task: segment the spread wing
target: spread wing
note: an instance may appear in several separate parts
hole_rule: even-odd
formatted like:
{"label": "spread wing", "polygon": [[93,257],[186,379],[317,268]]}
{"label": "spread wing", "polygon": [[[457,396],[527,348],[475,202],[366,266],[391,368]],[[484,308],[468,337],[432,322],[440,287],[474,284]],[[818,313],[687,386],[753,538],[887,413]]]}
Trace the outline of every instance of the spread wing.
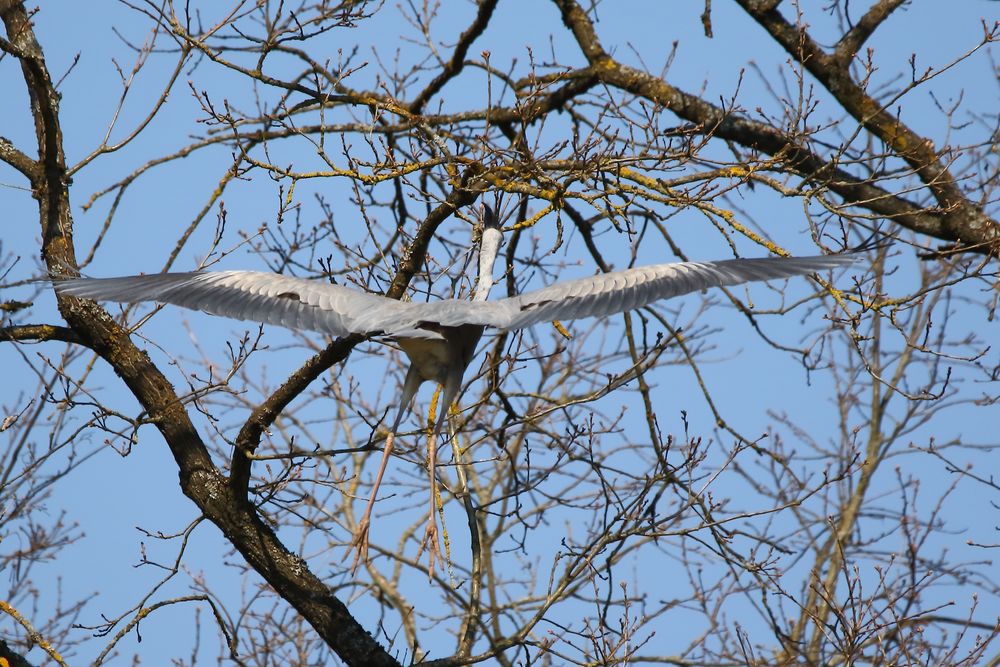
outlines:
{"label": "spread wing", "polygon": [[270,273],[243,271],[168,273],[103,279],[83,278],[55,282],[55,288],[62,294],[94,299],[130,303],[149,301],[171,304],[230,318],[278,325],[294,329],[315,331],[333,335],[391,333],[412,329],[418,321],[413,310],[420,305],[398,301],[346,287]]}
{"label": "spread wing", "polygon": [[449,299],[430,303],[402,302],[350,288],[276,274],[245,271],[174,273],[100,279],[83,278],[54,282],[59,293],[80,297],[129,303],[152,301],[166,303],[227,317],[340,336],[353,333],[418,338],[443,338],[434,328],[442,326],[479,325],[508,330],[527,327],[538,322],[598,317],[639,308],[664,299],[713,287],[791,277],[851,265],[862,258],[857,254],[794,258],[738,259],[714,262],[688,262],[654,265],[561,282],[515,297],[488,302]]}
{"label": "spread wing", "polygon": [[737,259],[712,262],[688,262],[653,265],[560,282],[522,295],[490,302],[470,302],[449,300],[421,305],[421,319],[447,326],[463,324],[479,324],[507,330],[523,328],[540,322],[600,317],[643,307],[656,301],[710,288],[783,278],[829,270],[854,264],[864,258],[861,253],[797,258],[781,258]]}

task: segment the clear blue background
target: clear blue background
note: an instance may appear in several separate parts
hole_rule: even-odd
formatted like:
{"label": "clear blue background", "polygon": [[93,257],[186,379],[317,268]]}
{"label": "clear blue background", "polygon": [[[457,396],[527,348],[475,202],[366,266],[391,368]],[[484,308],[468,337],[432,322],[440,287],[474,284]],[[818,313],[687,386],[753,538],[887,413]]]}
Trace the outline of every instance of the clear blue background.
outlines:
{"label": "clear blue background", "polygon": [[[148,426],[127,458],[86,431],[83,449],[99,453],[54,488],[47,510],[79,524],[84,537],[35,571],[43,619],[57,604],[57,581],[64,602],[92,595],[80,621],[87,625],[124,612],[163,572],[139,566],[141,542],[155,561],[170,562],[176,546],[147,538],[139,530],[178,532],[196,517],[195,508],[179,492],[174,464],[159,435]],[[752,117],[765,89],[756,71],[736,66],[752,61],[765,77],[775,74],[787,58],[745,15],[728,3],[713,4],[714,39],[704,37],[699,18],[703,3],[623,2],[599,6],[601,39],[618,59],[658,72],[675,40],[678,49],[666,79],[709,100],[729,99],[735,94]],[[65,75],[61,113],[68,164],[75,164],[99,144],[118,105],[121,87],[113,59],[128,73],[133,59],[113,29],[137,43],[148,37],[149,21],[122,4],[50,1],[34,18],[53,78]],[[715,348],[700,368],[724,417],[740,432],[754,438],[774,425],[766,411],[778,409],[811,426],[813,436],[837,439],[829,379],[820,372],[807,379],[798,361],[765,346],[728,306],[703,315],[697,322],[716,328],[708,342]],[[218,148],[160,167],[129,188],[88,275],[103,276],[161,270],[181,230],[203,206],[228,158],[228,148]],[[983,31],[979,19],[996,20],[996,2],[917,3],[895,14],[873,39],[882,83],[907,70],[910,54],[917,50],[917,69],[942,66],[973,46]],[[192,121],[202,116],[185,83],[186,72],[152,125],[124,151],[102,157],[74,176],[72,191],[78,250],[87,249],[101,228],[110,200],[108,196],[84,213],[87,197],[154,157],[177,150],[205,128]],[[550,59],[550,37],[559,63],[577,66],[584,62],[550,3],[502,2],[493,23],[469,56],[489,49],[493,65],[504,70],[512,59]],[[226,345],[250,327],[193,313],[167,309],[142,329],[150,353],[163,369],[171,356],[179,365],[164,369],[179,386],[205,355],[224,364]],[[327,35],[329,59],[356,43],[367,66],[347,83],[357,89],[369,87],[378,68],[372,52],[409,59],[415,51],[402,37],[417,37],[395,7],[385,7],[376,20]],[[662,367],[647,378],[654,385],[660,426],[667,433],[681,433],[680,411],[686,411],[693,433],[717,438],[713,446],[728,450],[733,439],[715,433],[712,418],[686,367]],[[191,607],[179,605],[157,612],[142,624],[142,644],[132,634],[119,644],[120,658],[109,664],[128,664],[137,652],[146,664],[164,664],[169,656],[187,656],[193,624]],[[8,169],[0,171],[4,251],[20,255],[16,277],[33,277],[38,250],[37,212],[18,175]],[[233,608],[245,590],[237,568],[221,564],[241,561],[207,523],[196,530],[183,563],[191,577],[204,577]],[[961,510],[987,506],[982,487],[963,486],[946,504],[948,527],[956,537],[948,549],[956,562],[987,557],[965,541],[995,542],[996,515],[981,517]],[[275,187],[258,174],[253,181],[230,186],[224,197],[229,223],[221,247],[230,247],[274,217]],[[962,96],[967,109],[996,110],[998,87],[988,59],[981,54],[942,74],[930,87],[942,102]],[[759,188],[742,203],[782,245],[796,252],[813,252],[798,200],[781,200]],[[996,445],[997,408],[965,406],[942,413],[944,418],[911,435],[914,443],[924,446],[930,437]],[[112,142],[134,129],[165,81],[172,58],[153,57],[135,82],[110,137]],[[8,57],[0,63],[5,93],[2,134],[30,153],[34,136],[16,62]],[[272,388],[308,356],[293,334],[270,327],[263,338],[272,350],[251,360],[250,375],[268,379]],[[0,345],[0,361],[10,380],[0,392],[5,413],[18,412],[35,379],[20,355],[35,356],[36,349],[26,345],[20,351]],[[250,109],[254,94],[245,81],[203,62],[190,76],[215,99]],[[671,219],[672,230],[693,258],[725,257],[726,246],[705,232],[703,219],[691,211]],[[384,360],[354,353],[345,371],[361,381],[366,400],[393,407],[393,385],[383,386]],[[946,125],[925,88],[903,98],[903,121],[940,142]],[[622,422],[626,438],[643,441],[644,424],[635,394],[620,392],[601,399],[594,408],[612,418],[631,405]],[[129,415],[139,407],[112,374],[98,362],[98,398]],[[933,499],[952,481],[939,467],[911,457],[900,461],[909,474],[921,475],[924,498]],[[173,269],[190,270],[203,260],[214,230],[214,211],[184,248]],[[457,3],[446,6],[435,26],[436,36],[450,43],[469,22],[474,7]],[[442,111],[485,106],[485,81],[481,89],[445,88]],[[696,621],[691,628],[664,627],[642,653],[668,652],[699,631]],[[956,307],[960,325],[995,341],[998,327],[979,310]],[[588,275],[593,271],[573,236],[558,257],[570,265],[564,275]],[[305,217],[317,212],[308,206],[311,191],[326,192],[334,202],[344,183],[315,181],[297,186]],[[767,322],[768,332],[792,344],[819,322]],[[889,289],[913,289],[912,253],[903,248]],[[628,238],[606,237],[602,249],[619,269],[629,261]],[[37,297],[31,321],[59,322],[50,294]],[[647,243],[639,248],[639,264],[673,259],[663,244]],[[262,268],[255,255],[239,250],[225,260],[222,268]],[[90,662],[107,640],[98,638],[79,646],[71,663]],[[373,629],[377,610],[369,600],[349,601],[363,623]],[[190,578],[178,576],[153,599],[189,594]],[[216,655],[207,610],[203,607],[202,658]],[[344,446],[330,425],[317,424],[321,446]],[[943,600],[955,596],[960,617],[969,604],[970,589],[942,591]],[[836,33],[810,8],[815,34],[836,40]],[[221,413],[221,427],[231,435],[246,413]],[[993,591],[981,591],[985,619],[1000,610]],[[334,213],[347,229],[361,218],[345,204]],[[317,160],[305,152],[287,156],[298,170]],[[890,492],[895,482],[886,466],[875,492]],[[389,518],[375,527],[384,538],[400,528]],[[677,304],[682,322],[698,305],[693,300]],[[533,334],[551,351],[555,340],[546,329]],[[5,290],[2,299],[25,298],[28,288]],[[767,304],[768,289],[756,286],[752,299]],[[7,533],[3,547],[11,550],[21,537]],[[537,229],[540,244],[551,240],[551,229]],[[987,470],[996,459],[986,454],[976,465]],[[414,579],[411,594],[416,600],[425,583]],[[10,619],[2,620],[0,635],[11,634]],[[448,650],[451,638],[444,638],[435,657]],[[983,363],[996,365],[998,355],[992,350]],[[640,562],[637,579],[649,577]],[[624,359],[608,372],[625,370]],[[37,648],[29,657],[43,663]]]}

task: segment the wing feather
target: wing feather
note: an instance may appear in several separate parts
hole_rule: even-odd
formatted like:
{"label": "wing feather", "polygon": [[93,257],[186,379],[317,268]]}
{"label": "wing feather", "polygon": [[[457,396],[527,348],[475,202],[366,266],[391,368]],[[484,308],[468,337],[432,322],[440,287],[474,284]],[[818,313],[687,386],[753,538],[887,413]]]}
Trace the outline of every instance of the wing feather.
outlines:
{"label": "wing feather", "polygon": [[599,317],[643,307],[657,301],[713,287],[784,278],[823,271],[854,264],[862,258],[858,253],[798,258],[779,258],[738,259],[713,262],[688,262],[653,265],[557,283],[504,301],[517,302],[510,320],[489,323],[503,329],[523,328],[539,322]]}
{"label": "wing feather", "polygon": [[244,271],[172,273],[101,279],[84,278],[54,282],[56,289],[63,294],[92,299],[130,303],[149,301],[171,304],[220,316],[321,332],[335,336],[357,333],[365,334],[382,333],[390,334],[395,330],[409,329],[415,326],[411,305],[350,288],[276,274]]}
{"label": "wing feather", "polygon": [[174,273],[101,279],[84,278],[54,282],[59,293],[80,297],[129,303],[153,300],[227,317],[325,333],[336,336],[353,333],[408,337],[441,338],[433,326],[479,325],[511,330],[546,321],[600,317],[646,306],[653,302],[712,287],[791,277],[850,265],[862,259],[861,253],[797,258],[738,259],[713,262],[684,262],[647,266],[561,282],[518,296],[492,301],[463,301],[451,299],[428,303],[401,302],[350,288],[276,274],[245,271]]}

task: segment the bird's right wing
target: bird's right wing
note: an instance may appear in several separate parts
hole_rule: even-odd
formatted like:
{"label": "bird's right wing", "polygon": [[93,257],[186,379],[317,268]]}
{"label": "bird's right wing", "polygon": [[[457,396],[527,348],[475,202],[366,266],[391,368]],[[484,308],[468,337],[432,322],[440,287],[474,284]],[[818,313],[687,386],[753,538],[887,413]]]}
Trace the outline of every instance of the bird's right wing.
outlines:
{"label": "bird's right wing", "polygon": [[414,305],[342,286],[277,274],[246,271],[222,271],[216,272],[168,273],[116,278],[85,278],[54,281],[56,290],[62,294],[94,299],[130,303],[149,301],[171,304],[230,318],[278,325],[294,329],[315,331],[337,336],[353,333],[370,334],[412,329],[415,325]]}
{"label": "bird's right wing", "polygon": [[539,322],[599,317],[643,307],[657,301],[713,287],[784,278],[847,266],[863,259],[861,253],[797,258],[781,258],[738,259],[713,262],[682,262],[647,266],[561,282],[522,295],[490,302],[463,302],[449,301],[421,305],[423,317],[443,325],[480,324],[507,330],[523,328]]}

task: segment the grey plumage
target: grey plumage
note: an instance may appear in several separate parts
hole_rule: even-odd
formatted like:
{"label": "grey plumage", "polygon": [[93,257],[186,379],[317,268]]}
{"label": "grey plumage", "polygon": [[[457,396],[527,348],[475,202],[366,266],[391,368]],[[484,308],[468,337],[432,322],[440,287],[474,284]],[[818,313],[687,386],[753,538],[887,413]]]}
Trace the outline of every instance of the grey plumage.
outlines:
{"label": "grey plumage", "polygon": [[[411,361],[401,392],[399,410],[386,438],[383,455],[365,512],[355,530],[351,548],[357,548],[354,567],[367,558],[368,534],[371,514],[401,420],[421,383],[429,380],[442,385],[442,414],[452,406],[485,327],[511,331],[546,321],[601,317],[646,306],[657,301],[713,287],[784,278],[847,266],[862,258],[855,254],[789,258],[738,259],[713,262],[687,262],[653,265],[560,282],[517,296],[486,302],[492,283],[492,270],[502,237],[493,211],[484,206],[478,280],[472,302],[450,299],[429,303],[404,302],[342,286],[270,273],[239,271],[171,273],[101,279],[85,278],[54,281],[60,295],[128,303],[156,301],[232,318],[320,332],[333,336],[357,334],[395,339]],[[428,441],[428,464],[431,488],[428,527],[420,549],[428,548],[431,574],[440,553],[436,523],[436,441],[445,418],[441,415]]]}
{"label": "grey plumage", "polygon": [[713,287],[792,277],[841,267],[858,261],[854,254],[791,258],[734,259],[715,262],[689,262],[652,265],[560,282],[517,296],[492,301],[447,299],[427,304],[399,301],[354,289],[313,280],[252,271],[171,273],[115,278],[82,278],[55,282],[60,294],[92,299],[132,303],[151,301],[171,304],[226,317],[324,333],[333,336],[355,334],[423,338],[443,340],[444,336],[427,325],[452,327],[469,324],[508,330],[524,328],[540,322],[598,317],[640,308],[654,302]]}

